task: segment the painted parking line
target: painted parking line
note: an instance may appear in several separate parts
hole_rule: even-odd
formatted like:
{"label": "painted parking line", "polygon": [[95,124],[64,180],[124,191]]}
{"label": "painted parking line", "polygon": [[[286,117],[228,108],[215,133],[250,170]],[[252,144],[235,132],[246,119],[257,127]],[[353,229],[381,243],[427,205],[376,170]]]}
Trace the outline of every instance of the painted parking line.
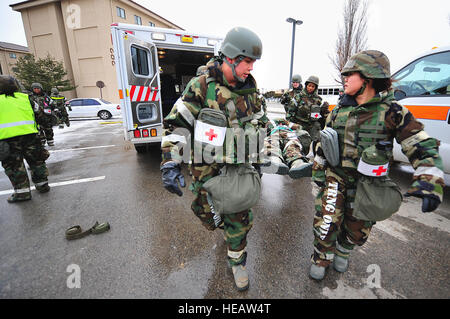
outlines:
{"label": "painted parking line", "polygon": [[[105,178],[105,176],[99,176],[97,177],[89,178],[73,180],[65,181],[61,182],[51,183],[48,185],[51,187],[65,186],[68,185],[81,183],[92,182],[102,180],[106,179]],[[13,189],[9,189],[11,190],[0,191],[0,196],[3,195],[8,195],[13,193],[14,191]],[[35,186],[33,186],[29,189],[34,190],[35,190]]]}
{"label": "painted parking line", "polygon": [[55,150],[51,150],[48,152],[53,153],[59,152],[74,151],[85,150],[92,149],[103,148],[114,147],[117,145],[106,145],[102,146],[95,146],[91,147],[77,148],[69,149]]}
{"label": "painted parking line", "polygon": [[124,123],[121,121],[114,121],[110,122],[100,122],[100,124],[111,124]]}

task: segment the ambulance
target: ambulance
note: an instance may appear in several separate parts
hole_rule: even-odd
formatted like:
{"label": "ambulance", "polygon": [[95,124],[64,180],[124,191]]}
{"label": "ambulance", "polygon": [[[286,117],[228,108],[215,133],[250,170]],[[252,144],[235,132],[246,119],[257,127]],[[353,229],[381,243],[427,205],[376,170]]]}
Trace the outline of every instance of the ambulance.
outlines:
{"label": "ambulance", "polygon": [[138,153],[146,153],[151,145],[159,145],[161,141],[163,128],[163,119],[170,111],[190,80],[195,76],[198,67],[207,63],[213,56],[217,55],[223,38],[180,30],[128,24],[116,23],[111,25],[111,34],[115,56],[115,61],[118,85],[118,90],[122,111],[125,140],[132,142]]}
{"label": "ambulance", "polygon": [[[430,51],[420,55],[392,75],[395,97],[399,102],[410,110],[416,119],[417,119],[425,125],[425,131],[431,136],[441,141],[440,142],[439,152],[443,161],[444,173],[450,174],[450,46],[435,48]],[[394,159],[398,161],[408,162],[407,158],[401,151],[401,146],[395,143],[394,148]]]}

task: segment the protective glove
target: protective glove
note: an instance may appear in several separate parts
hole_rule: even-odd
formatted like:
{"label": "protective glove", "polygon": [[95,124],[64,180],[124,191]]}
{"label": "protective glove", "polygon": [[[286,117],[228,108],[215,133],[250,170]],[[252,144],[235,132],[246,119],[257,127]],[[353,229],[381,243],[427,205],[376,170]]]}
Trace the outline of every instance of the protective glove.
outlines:
{"label": "protective glove", "polygon": [[422,199],[422,212],[425,213],[434,211],[439,206],[441,202],[440,201],[436,196],[429,194],[417,194],[405,193],[404,196],[407,197],[412,196],[417,197]]}
{"label": "protective glove", "polygon": [[180,165],[173,161],[171,161],[164,164],[161,168],[163,185],[169,192],[177,194],[178,196],[182,196],[183,194],[178,185],[178,181],[181,187],[185,187],[186,186],[184,177],[180,170]]}

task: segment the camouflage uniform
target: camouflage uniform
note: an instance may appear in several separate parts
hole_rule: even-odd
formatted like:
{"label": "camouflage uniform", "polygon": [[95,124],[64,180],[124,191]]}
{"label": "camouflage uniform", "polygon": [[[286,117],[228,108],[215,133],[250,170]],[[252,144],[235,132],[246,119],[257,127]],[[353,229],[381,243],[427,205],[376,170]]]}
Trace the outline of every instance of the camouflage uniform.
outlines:
{"label": "camouflage uniform", "polygon": [[301,76],[297,74],[292,77],[292,83],[299,83],[299,87],[295,88],[294,87],[283,94],[280,100],[280,102],[284,107],[286,114],[286,120],[291,121],[292,112],[291,114],[289,111],[291,107],[291,104],[296,96],[300,95],[300,94],[302,90],[301,80]]}
{"label": "camouflage uniform", "polygon": [[276,156],[278,157],[289,166],[293,162],[298,159],[304,159],[307,154],[306,154],[305,150],[307,150],[311,141],[309,134],[306,131],[302,130],[300,126],[283,119],[275,119],[273,124],[269,122],[267,134],[268,134],[264,141],[264,148],[267,156]]}
{"label": "camouflage uniform", "polygon": [[63,123],[64,123],[69,127],[70,125],[69,116],[67,112],[65,104],[66,100],[64,96],[60,95],[57,89],[53,87],[52,92],[50,98],[54,101],[56,114],[58,119],[58,124],[63,127]]}
{"label": "camouflage uniform", "polygon": [[296,96],[289,106],[287,118],[289,117],[290,121],[301,125],[303,129],[307,131],[311,136],[312,141],[318,141],[319,137],[319,131],[322,129],[320,119],[325,118],[329,115],[328,103],[322,103],[322,98],[317,94],[318,84],[316,84],[316,90],[311,94],[306,91],[306,86],[309,82],[308,79],[305,83],[305,87],[300,94]]}
{"label": "camouflage uniform", "polygon": [[[9,155],[2,161],[2,165],[15,191],[12,196],[8,198],[8,202],[13,202],[31,199],[30,184],[26,168],[23,161],[24,157],[30,167],[32,182],[36,185],[36,189],[41,192],[45,192],[49,190],[48,181],[48,170],[44,161],[49,157],[49,152],[43,147],[37,134],[36,124],[35,122],[32,130],[36,133],[12,136],[2,140],[9,145]],[[0,106],[0,109],[10,107],[16,102],[11,99],[19,99],[23,94],[21,108],[27,108],[25,103],[29,104],[31,116],[35,114],[39,117],[43,116],[43,112],[37,105],[33,108],[32,103],[23,93],[15,93],[5,99],[2,99],[5,104]],[[1,121],[4,122],[8,113],[6,111],[0,114],[0,119],[3,114],[6,117]],[[3,85],[3,77],[0,81],[0,87]],[[6,95],[0,95],[0,98],[4,98]],[[0,93],[4,92],[3,88],[0,89]],[[27,117],[21,116],[26,121]],[[9,101],[15,102],[10,105]]]}
{"label": "camouflage uniform", "polygon": [[[319,142],[313,168],[313,181],[321,187],[315,199],[315,214],[313,226],[314,234],[314,252],[311,259],[312,263],[321,267],[327,267],[337,255],[342,260],[347,260],[351,251],[355,245],[363,245],[367,240],[374,222],[359,220],[353,216],[353,207],[356,191],[356,183],[361,176],[357,169],[363,150],[381,141],[391,141],[395,138],[416,171],[413,183],[408,193],[414,196],[428,195],[442,201],[444,183],[443,179],[442,162],[438,152],[439,142],[427,134],[422,123],[416,120],[409,110],[394,100],[393,90],[386,90],[378,93],[366,103],[358,105],[354,96],[345,95],[327,118],[326,125],[338,132],[340,163],[333,168],[327,163]],[[368,78],[390,78],[389,62],[384,54],[378,51],[364,51],[350,60],[349,65],[360,59],[359,69],[351,70],[344,68],[343,73],[358,71]]]}
{"label": "camouflage uniform", "polygon": [[[228,121],[228,128],[257,129],[266,127],[268,120],[265,112],[262,108],[262,100],[257,97],[256,82],[250,74],[244,83],[240,83],[233,87],[228,84],[221,70],[222,59],[218,58],[207,63],[209,74],[194,78],[189,85],[164,121],[165,130],[162,143],[162,165],[170,161],[181,163],[182,159],[179,148],[180,144],[175,142],[181,140],[176,130],[180,128],[185,128],[193,135],[194,123],[201,109],[205,107],[222,110]],[[207,193],[202,187],[206,181],[217,175],[222,164],[216,162],[208,164],[203,161],[197,163],[192,150],[191,155],[191,171],[193,180],[190,189],[195,197],[191,206],[194,213],[209,231],[218,227],[214,224],[213,214],[207,200]],[[253,214],[251,209],[239,213],[222,215],[224,229],[227,240],[228,252],[228,258],[230,265],[245,264],[247,254],[245,250],[247,235],[253,224]],[[239,164],[235,142],[234,152],[224,151],[225,157],[223,162],[229,164]],[[251,162],[251,157],[246,153],[245,162]],[[230,108],[230,101],[234,102],[235,108]],[[208,89],[208,85],[214,85],[213,91]],[[209,92],[214,92],[214,97],[209,96]]]}
{"label": "camouflage uniform", "polygon": [[32,88],[36,87],[41,88],[41,93],[37,94],[33,92],[30,96],[30,100],[35,103],[37,103],[44,112],[44,116],[37,118],[37,122],[39,129],[39,134],[41,141],[45,146],[45,140],[51,146],[54,142],[54,133],[52,127],[57,124],[57,119],[53,112],[54,106],[53,100],[46,94],[42,90],[42,86],[37,83],[33,83]]}

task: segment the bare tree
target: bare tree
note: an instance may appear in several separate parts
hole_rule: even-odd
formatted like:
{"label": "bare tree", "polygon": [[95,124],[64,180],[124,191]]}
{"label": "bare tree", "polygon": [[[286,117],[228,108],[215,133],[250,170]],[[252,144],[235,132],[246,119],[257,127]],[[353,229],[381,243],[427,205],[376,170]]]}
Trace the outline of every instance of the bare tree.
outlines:
{"label": "bare tree", "polygon": [[340,76],[340,72],[349,58],[356,53],[367,48],[367,13],[369,4],[367,0],[346,0],[343,12],[344,23],[343,27],[340,27],[338,31],[338,37],[336,41],[334,56],[328,55],[339,75],[335,81],[342,84],[344,79]]}

